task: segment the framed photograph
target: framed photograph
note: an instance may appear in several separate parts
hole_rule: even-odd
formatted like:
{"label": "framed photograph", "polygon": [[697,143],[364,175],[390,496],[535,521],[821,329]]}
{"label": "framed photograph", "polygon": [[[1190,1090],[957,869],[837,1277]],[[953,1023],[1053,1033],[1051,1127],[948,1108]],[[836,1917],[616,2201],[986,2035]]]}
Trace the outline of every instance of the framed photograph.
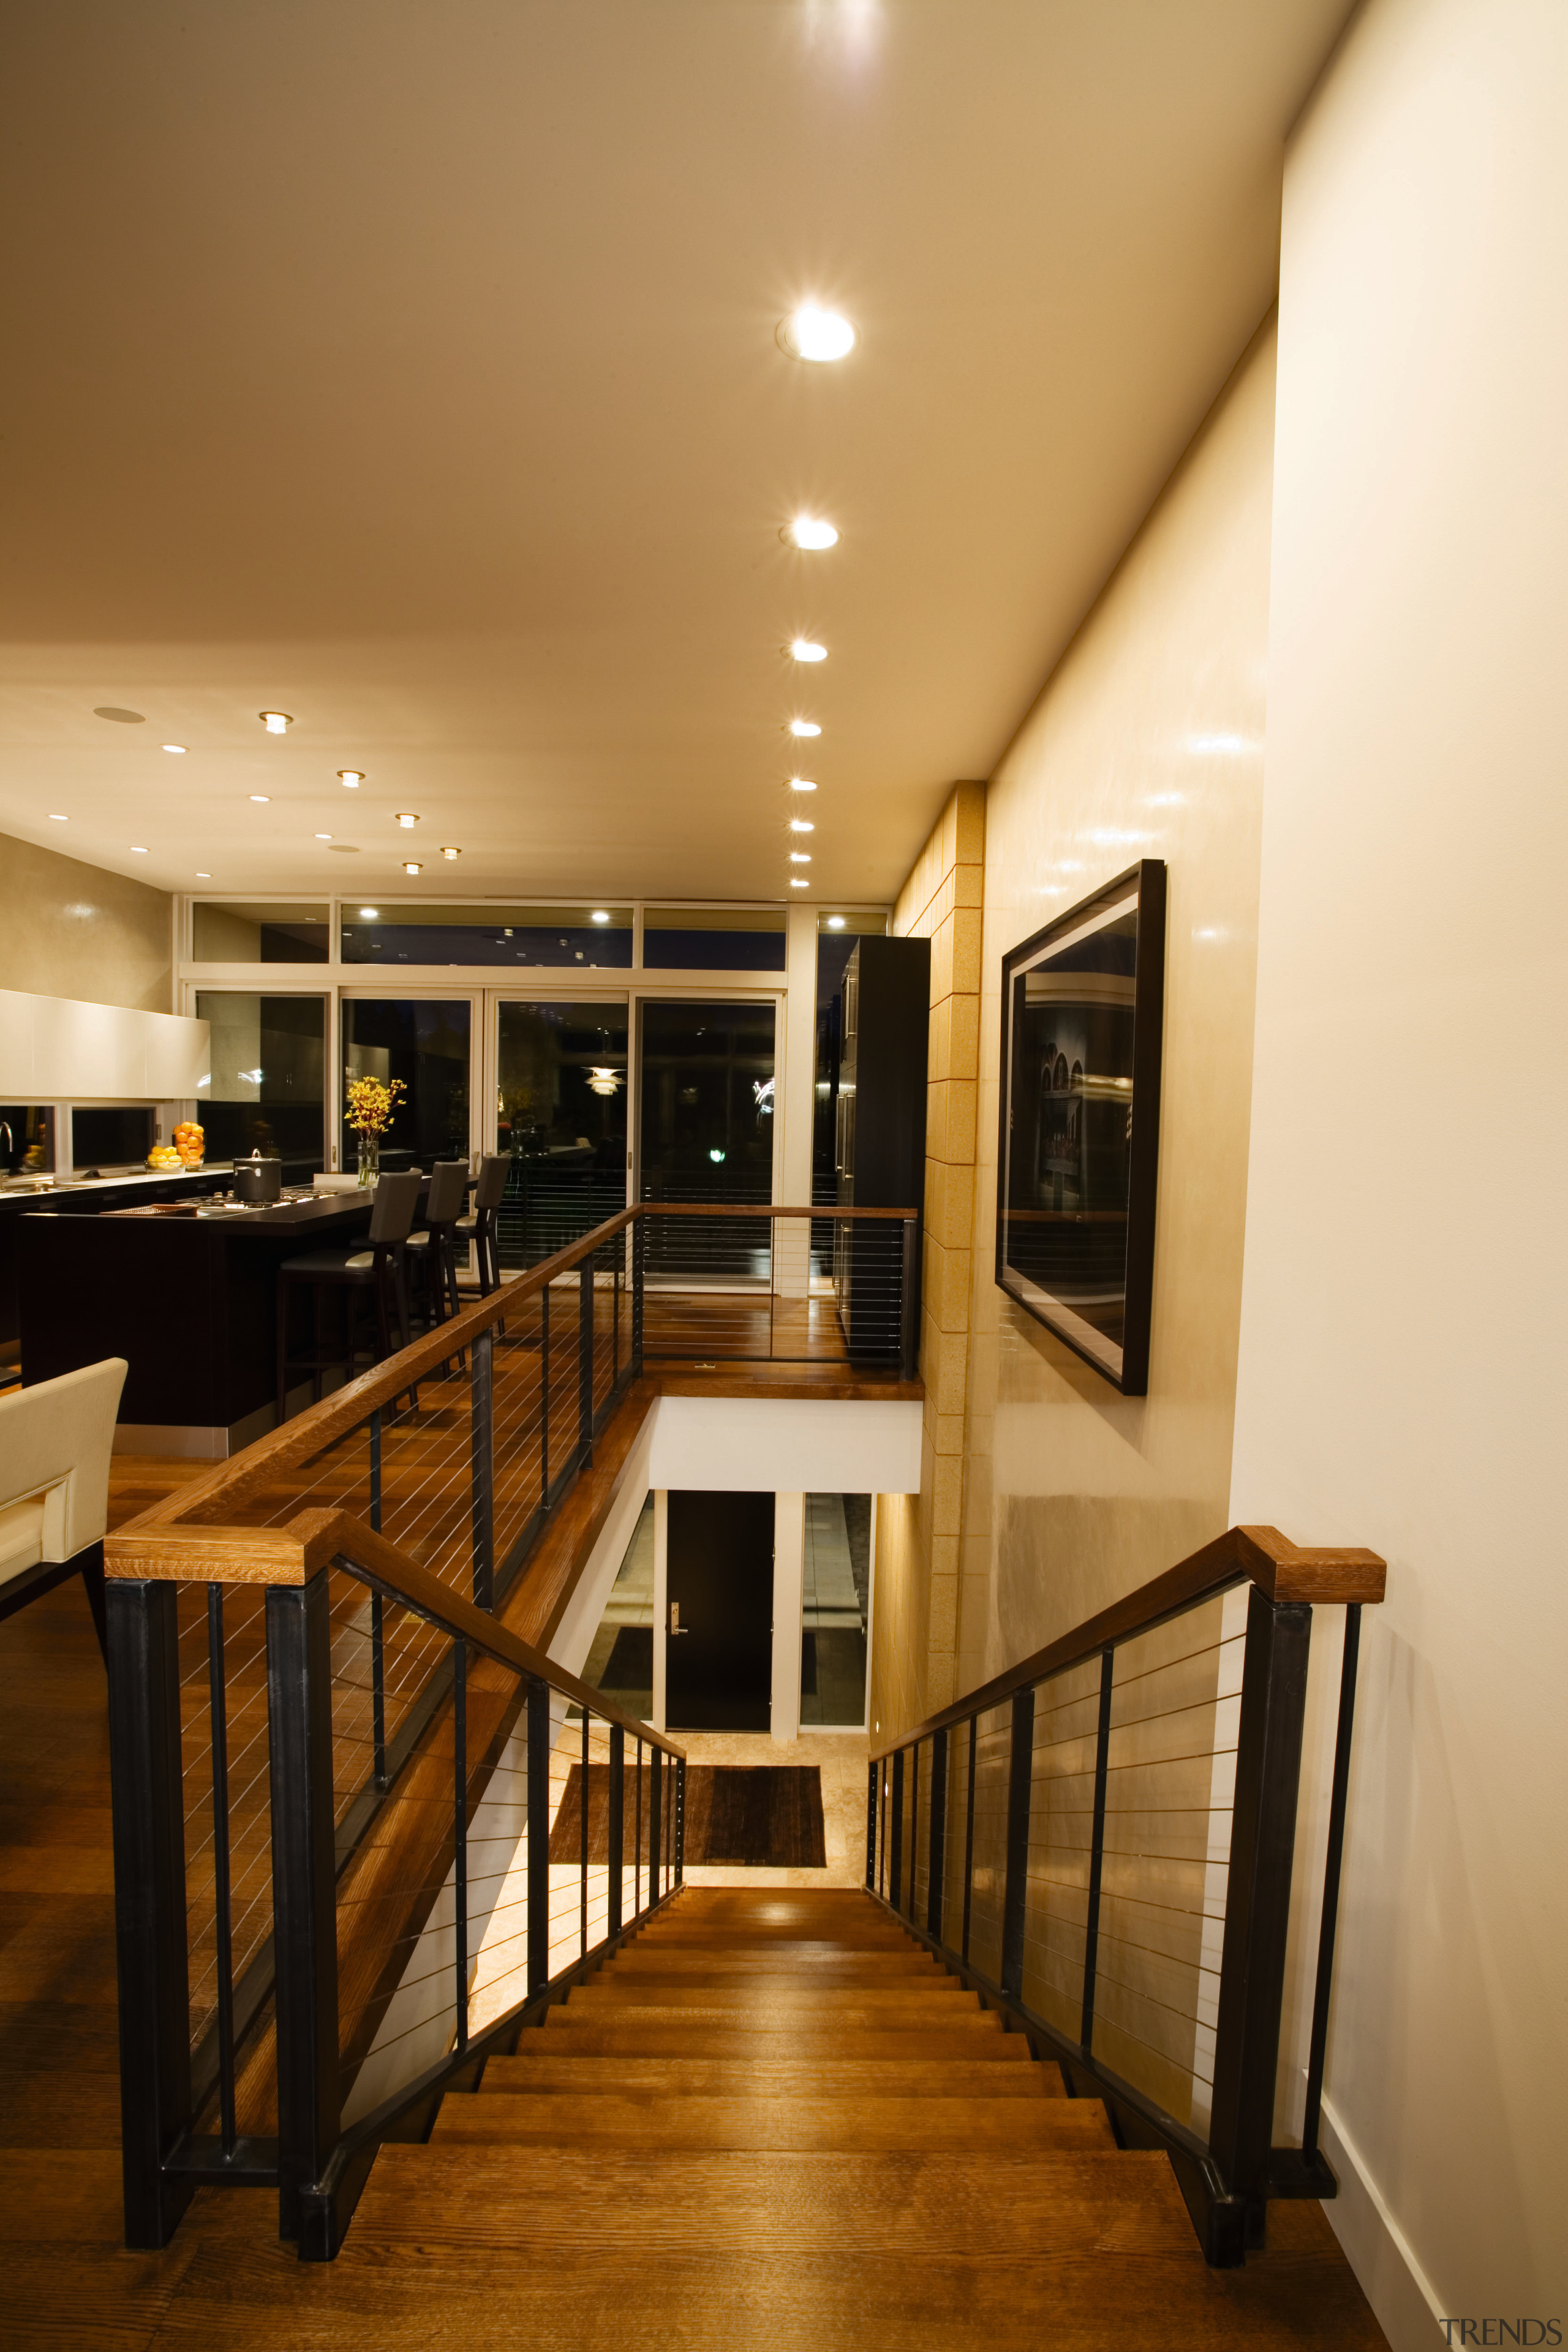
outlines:
{"label": "framed photograph", "polygon": [[1166,871],[1163,861],[1144,860],[1005,956],[1002,973],[1001,1097],[995,1279],[1003,1289],[1126,1394],[1147,1393],[1155,1222],[1163,1024]]}

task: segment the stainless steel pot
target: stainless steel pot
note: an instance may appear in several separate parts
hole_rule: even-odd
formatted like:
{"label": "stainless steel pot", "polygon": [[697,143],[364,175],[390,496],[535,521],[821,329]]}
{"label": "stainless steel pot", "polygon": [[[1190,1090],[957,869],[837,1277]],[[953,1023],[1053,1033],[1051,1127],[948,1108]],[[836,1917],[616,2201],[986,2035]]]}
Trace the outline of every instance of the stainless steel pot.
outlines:
{"label": "stainless steel pot", "polygon": [[280,1157],[264,1158],[255,1154],[252,1158],[237,1160],[234,1168],[234,1195],[247,1205],[265,1205],[277,1202],[280,1199],[282,1172]]}

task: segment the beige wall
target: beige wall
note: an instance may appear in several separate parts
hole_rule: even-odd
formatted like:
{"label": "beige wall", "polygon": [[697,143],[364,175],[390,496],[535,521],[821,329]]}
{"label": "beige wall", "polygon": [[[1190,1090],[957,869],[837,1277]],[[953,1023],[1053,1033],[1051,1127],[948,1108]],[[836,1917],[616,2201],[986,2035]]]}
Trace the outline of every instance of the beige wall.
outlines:
{"label": "beige wall", "polygon": [[963,1521],[973,1199],[985,809],[984,783],[956,785],[896,902],[894,934],[930,939],[931,958],[920,1370],[924,1387],[921,1495],[883,1498],[879,1522],[870,1720],[907,1726],[956,1697],[959,1545]]}
{"label": "beige wall", "polygon": [[[1000,765],[986,799],[984,968],[958,1689],[966,1690],[1177,1559],[1226,1525],[1248,1121],[1268,614],[1275,337],[1270,321],[1256,339]],[[1169,869],[1166,1010],[1150,1395],[1125,1399],[997,1289],[994,1276],[1001,955],[1142,856],[1164,858]]]}
{"label": "beige wall", "polygon": [[1330,2213],[1396,2347],[1442,2344],[1433,2315],[1568,2315],[1568,2206],[1561,2132],[1568,2094],[1568,1760],[1563,1519],[1567,952],[1563,716],[1568,239],[1568,13],[1558,0],[1374,0],[1355,21],[1290,147],[1285,187],[1261,944],[1233,1517],[1270,1517],[1306,1541],[1371,1543],[1389,1559],[1387,1601],[1367,1614],[1328,2082],[1326,2146],[1342,2183]]}
{"label": "beige wall", "polygon": [[174,1010],[172,901],[170,895],[43,847],[0,835],[0,988],[164,1013]]}

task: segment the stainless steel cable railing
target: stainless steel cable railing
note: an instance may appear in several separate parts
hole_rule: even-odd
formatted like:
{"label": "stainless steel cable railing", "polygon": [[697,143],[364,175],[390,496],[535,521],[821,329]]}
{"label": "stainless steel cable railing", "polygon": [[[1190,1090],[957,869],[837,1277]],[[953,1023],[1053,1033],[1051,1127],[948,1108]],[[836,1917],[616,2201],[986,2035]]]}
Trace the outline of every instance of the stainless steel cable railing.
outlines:
{"label": "stainless steel cable railing", "polygon": [[[879,1751],[869,1768],[866,1884],[1083,2092],[1103,2099],[1124,2140],[1167,2148],[1209,2262],[1232,2264],[1260,2240],[1268,2199],[1336,2193],[1318,2137],[1362,1605],[1382,1601],[1385,1564],[1370,1551],[1299,1549],[1270,1528],[1237,1528],[1129,1599]],[[1342,1607],[1345,1631],[1300,2146],[1275,2145],[1277,2074],[1286,1977],[1297,1808],[1313,1609]]]}

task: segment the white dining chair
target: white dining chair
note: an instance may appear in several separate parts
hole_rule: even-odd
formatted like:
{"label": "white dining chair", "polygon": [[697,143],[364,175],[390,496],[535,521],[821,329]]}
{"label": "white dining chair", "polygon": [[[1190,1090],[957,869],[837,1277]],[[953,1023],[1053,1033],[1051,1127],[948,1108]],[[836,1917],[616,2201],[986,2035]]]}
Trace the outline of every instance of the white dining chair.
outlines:
{"label": "white dining chair", "polygon": [[107,1656],[102,1543],[107,1528],[109,1475],[118,1407],[128,1368],[124,1359],[115,1358],[0,1397],[0,1621],[76,1573],[81,1575],[100,1647]]}

